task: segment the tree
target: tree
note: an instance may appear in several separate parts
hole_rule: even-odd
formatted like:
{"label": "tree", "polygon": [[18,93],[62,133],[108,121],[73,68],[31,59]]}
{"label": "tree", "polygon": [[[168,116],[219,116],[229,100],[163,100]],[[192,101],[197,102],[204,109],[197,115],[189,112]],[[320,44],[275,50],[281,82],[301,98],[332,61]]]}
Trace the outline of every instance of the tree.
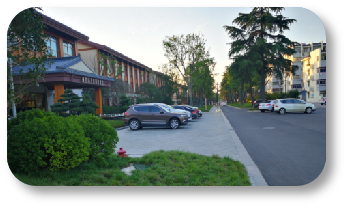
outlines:
{"label": "tree", "polygon": [[198,61],[195,65],[195,70],[193,74],[194,80],[196,80],[194,85],[193,88],[199,92],[205,99],[205,107],[207,111],[207,99],[213,95],[214,83],[213,73],[216,63],[215,63],[213,58],[207,57],[210,55],[207,53],[208,56],[203,59],[202,61]]}
{"label": "tree", "polygon": [[119,109],[119,113],[122,113],[127,111],[129,107],[130,106],[134,104],[130,98],[127,98],[125,94],[124,93],[121,97],[121,99]]}
{"label": "tree", "polygon": [[[42,22],[41,15],[36,11],[43,9],[35,7],[37,8],[30,8],[22,11],[14,17],[9,26],[7,33],[7,68],[7,103],[13,103],[13,110],[15,113],[15,108],[14,103],[20,102],[23,94],[27,93],[28,88],[36,85],[38,79],[42,78],[46,69],[45,62],[50,55],[48,49],[47,51],[45,41],[48,36],[43,33],[45,26]],[[26,66],[31,65],[29,72],[23,73],[21,70],[21,74],[17,77],[22,82],[14,87],[13,83],[12,68],[18,66]]]}
{"label": "tree", "polygon": [[251,12],[247,14],[239,13],[239,17],[235,18],[232,23],[240,27],[229,26],[225,25],[224,27],[233,41],[234,42],[230,43],[231,47],[229,51],[229,57],[238,56],[244,56],[253,57],[253,60],[262,66],[257,69],[261,77],[261,98],[263,102],[265,98],[265,82],[266,76],[282,72],[283,71],[294,73],[297,68],[292,66],[292,62],[288,59],[284,58],[284,55],[291,56],[295,51],[293,48],[294,42],[291,41],[283,35],[284,31],[289,29],[290,24],[296,21],[295,19],[288,19],[282,16],[281,11],[285,8],[281,7],[254,7]]}
{"label": "tree", "polygon": [[[74,115],[78,113],[76,112],[81,112],[81,110],[79,107],[81,101],[80,100],[81,98],[76,95],[71,89],[65,89],[63,94],[60,95],[61,98],[57,101],[59,102],[52,105],[51,106],[51,111],[57,113],[61,114],[60,115],[65,117],[71,114]],[[69,113],[66,113],[66,111],[69,111]]]}
{"label": "tree", "polygon": [[79,104],[78,108],[75,108],[71,110],[75,110],[79,113],[77,114],[85,113],[96,114],[96,109],[100,107],[94,102],[93,101],[89,95],[83,95],[83,99],[82,100]]}
{"label": "tree", "polygon": [[162,70],[163,74],[161,78],[163,82],[163,84],[160,88],[163,94],[163,96],[167,96],[170,98],[172,97],[174,93],[178,93],[179,87],[178,78],[179,76],[176,72],[175,74],[175,69],[171,63],[162,65]]}
{"label": "tree", "polygon": [[[234,61],[229,68],[229,74],[235,77],[240,81],[241,87],[241,93],[242,91],[240,102],[241,100],[241,105],[245,104],[243,102],[245,98],[244,95],[244,86],[248,81],[249,83],[249,92],[252,94],[253,78],[257,72],[257,69],[261,67],[261,63],[254,59],[255,56],[252,56],[253,52],[246,54],[243,56],[238,56],[234,57]],[[252,102],[253,104],[254,100],[253,94],[252,97]]]}
{"label": "tree", "polygon": [[206,52],[205,49],[205,39],[200,35],[193,34],[189,34],[185,36],[184,35],[176,36],[174,35],[170,37],[166,36],[165,40],[163,40],[163,46],[165,53],[165,55],[168,59],[170,64],[171,64],[178,70],[182,77],[185,81],[189,89],[190,95],[190,103],[192,106],[192,88],[196,80],[193,80],[194,65],[198,61],[203,57]]}
{"label": "tree", "polygon": [[156,85],[145,82],[140,85],[137,92],[135,93],[140,94],[141,94],[145,102],[151,102],[149,103],[158,102],[162,102],[163,97],[161,92],[157,87]]}

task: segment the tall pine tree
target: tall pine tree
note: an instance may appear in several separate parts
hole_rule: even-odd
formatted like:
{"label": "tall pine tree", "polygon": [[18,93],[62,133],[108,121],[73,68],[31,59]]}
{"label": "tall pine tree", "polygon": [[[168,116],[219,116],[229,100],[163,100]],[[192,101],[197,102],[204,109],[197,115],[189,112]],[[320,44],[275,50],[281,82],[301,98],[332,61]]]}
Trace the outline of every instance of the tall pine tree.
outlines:
{"label": "tall pine tree", "polygon": [[234,24],[238,27],[225,25],[224,27],[233,41],[234,42],[230,43],[231,47],[229,51],[229,57],[233,59],[238,56],[244,56],[251,57],[254,65],[260,65],[257,70],[261,77],[260,83],[261,85],[261,98],[263,102],[265,98],[265,80],[267,75],[278,74],[286,72],[294,73],[297,68],[296,66],[292,66],[291,60],[284,58],[284,56],[291,56],[295,51],[293,48],[294,42],[291,41],[283,35],[284,31],[289,29],[290,24],[296,21],[295,19],[289,19],[281,15],[281,11],[285,9],[282,7],[254,7],[251,12],[247,14],[239,13],[239,17],[233,20],[232,24]]}

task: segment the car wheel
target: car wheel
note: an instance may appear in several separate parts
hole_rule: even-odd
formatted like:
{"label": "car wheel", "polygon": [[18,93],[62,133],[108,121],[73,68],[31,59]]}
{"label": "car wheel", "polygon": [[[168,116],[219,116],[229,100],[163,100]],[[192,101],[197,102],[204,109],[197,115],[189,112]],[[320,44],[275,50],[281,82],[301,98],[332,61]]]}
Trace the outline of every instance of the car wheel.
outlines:
{"label": "car wheel", "polygon": [[320,104],[323,105],[323,103]]}
{"label": "car wheel", "polygon": [[285,115],[286,110],[283,108],[282,107],[279,111],[279,114],[283,115],[284,113]]}
{"label": "car wheel", "polygon": [[178,119],[174,118],[170,120],[170,127],[173,129],[177,129],[179,127],[179,123]]}
{"label": "car wheel", "polygon": [[312,113],[312,109],[310,108],[306,108],[306,109],[305,113],[309,113],[308,114]]}
{"label": "car wheel", "polygon": [[325,104],[326,106],[326,102],[325,100]]}
{"label": "car wheel", "polygon": [[140,127],[140,122],[138,120],[134,119],[130,121],[129,126],[131,130],[138,130]]}
{"label": "car wheel", "polygon": [[265,112],[265,110],[261,110],[261,112]]}
{"label": "car wheel", "polygon": [[274,112],[274,109],[273,106],[271,112]]}

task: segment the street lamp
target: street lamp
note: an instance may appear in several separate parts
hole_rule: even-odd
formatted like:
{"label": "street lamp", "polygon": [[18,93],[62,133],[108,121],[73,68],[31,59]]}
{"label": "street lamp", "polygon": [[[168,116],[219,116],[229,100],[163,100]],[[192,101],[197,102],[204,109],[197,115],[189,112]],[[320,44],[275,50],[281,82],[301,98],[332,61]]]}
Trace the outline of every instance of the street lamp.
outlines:
{"label": "street lamp", "polygon": [[188,104],[188,89],[187,92],[187,99],[186,104]]}

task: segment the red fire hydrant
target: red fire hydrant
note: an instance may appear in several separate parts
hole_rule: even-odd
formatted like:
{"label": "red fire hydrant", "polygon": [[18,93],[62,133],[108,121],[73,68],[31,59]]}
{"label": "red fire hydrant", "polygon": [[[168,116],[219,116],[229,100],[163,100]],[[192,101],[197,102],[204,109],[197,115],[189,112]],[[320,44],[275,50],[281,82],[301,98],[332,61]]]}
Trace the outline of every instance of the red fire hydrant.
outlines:
{"label": "red fire hydrant", "polygon": [[120,148],[117,152],[118,156],[123,157],[127,157],[126,153],[125,155],[126,151],[124,150],[123,149],[123,148]]}

